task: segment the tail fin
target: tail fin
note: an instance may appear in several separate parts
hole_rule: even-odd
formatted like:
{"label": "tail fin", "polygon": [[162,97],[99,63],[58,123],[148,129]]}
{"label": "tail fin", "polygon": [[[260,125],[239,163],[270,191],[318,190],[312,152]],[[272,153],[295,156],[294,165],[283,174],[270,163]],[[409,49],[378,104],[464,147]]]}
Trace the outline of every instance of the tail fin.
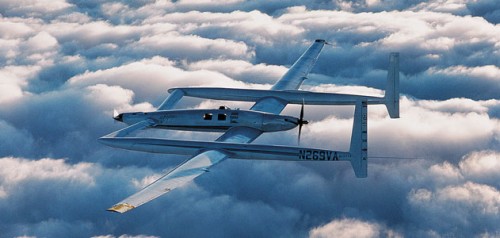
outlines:
{"label": "tail fin", "polygon": [[394,52],[390,54],[390,62],[388,70],[387,80],[387,84],[384,98],[387,109],[389,114],[391,118],[399,118],[399,53]]}
{"label": "tail fin", "polygon": [[367,102],[358,100],[356,103],[353,122],[353,127],[350,146],[351,162],[355,175],[359,178],[363,178],[367,177]]}

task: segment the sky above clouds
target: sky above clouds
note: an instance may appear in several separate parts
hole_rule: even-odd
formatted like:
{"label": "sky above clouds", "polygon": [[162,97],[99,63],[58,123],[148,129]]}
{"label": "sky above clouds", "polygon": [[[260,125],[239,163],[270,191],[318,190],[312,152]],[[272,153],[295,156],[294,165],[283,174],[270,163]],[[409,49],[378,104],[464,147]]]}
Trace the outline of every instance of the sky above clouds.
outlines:
{"label": "sky above clouds", "polygon": [[[0,2],[0,237],[398,237],[500,237],[500,25],[500,2],[493,0],[382,1],[378,0],[330,1],[215,1],[166,1],[42,0],[8,0]],[[226,160],[192,183],[122,215],[106,212],[107,208],[151,182],[187,158],[181,156],[159,155],[113,149],[98,143],[96,139],[124,126],[111,119],[114,108],[120,112],[153,110],[167,97],[167,88],[190,86],[268,88],[278,80],[309,45],[317,38],[325,39],[333,45],[326,45],[303,90],[383,95],[389,52],[400,52],[401,119],[389,119],[384,106],[369,107],[369,157],[388,156],[401,159],[370,159],[367,179],[356,179],[348,163],[315,163]],[[305,110],[310,124],[304,127],[302,142],[303,146],[347,150],[352,126],[352,107],[309,106]],[[213,140],[219,134],[166,131],[145,131],[145,135],[201,140]],[[262,135],[255,143],[295,145],[297,130]],[[178,107],[211,108],[224,104],[233,107],[247,108],[252,104],[184,99]],[[288,106],[282,114],[298,116],[299,106]]]}

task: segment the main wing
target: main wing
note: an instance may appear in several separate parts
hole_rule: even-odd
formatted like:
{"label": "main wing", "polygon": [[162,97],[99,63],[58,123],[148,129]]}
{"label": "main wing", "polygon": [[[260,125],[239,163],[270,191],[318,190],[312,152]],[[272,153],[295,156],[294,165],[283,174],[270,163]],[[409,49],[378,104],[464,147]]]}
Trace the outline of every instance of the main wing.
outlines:
{"label": "main wing", "polygon": [[[164,194],[176,188],[184,185],[205,172],[211,167],[225,159],[228,155],[220,150],[208,150],[204,151],[200,149],[200,153],[186,161],[143,189],[129,197],[121,201],[107,210],[110,211],[122,213],[135,208]],[[220,142],[245,143],[250,143],[260,135],[262,134],[262,131],[253,128],[245,127],[233,127],[216,140]]]}
{"label": "main wing", "polygon": [[[326,43],[326,40],[317,39],[302,55],[292,66],[285,74],[270,90],[295,90],[299,88],[307,77],[307,76],[316,62],[318,58],[321,51]],[[278,114],[284,109],[287,104],[287,102],[271,97],[259,100],[251,109],[252,110]]]}
{"label": "main wing", "polygon": [[[220,150],[200,150],[200,153],[175,168],[165,175],[138,192],[116,204],[107,210],[122,213],[131,210],[168,192],[176,188],[184,185],[205,172],[211,167],[219,163],[229,156]],[[323,47],[327,42],[324,40],[316,40],[302,55],[292,66],[287,72],[272,88],[272,90],[291,90],[298,89],[314,65]],[[215,141],[220,142],[243,143],[250,143],[264,132],[253,128],[245,127],[234,127],[226,132]],[[288,103],[274,98],[264,98],[254,104],[251,110],[260,111],[279,114]],[[160,105],[159,110],[171,109],[176,102],[183,96],[182,92],[176,91],[171,95]]]}
{"label": "main wing", "polygon": [[116,204],[107,210],[110,211],[122,213],[135,208],[160,196],[176,188],[184,185],[205,172],[207,172],[209,168],[225,159],[227,155],[222,152],[214,150],[205,151],[186,161],[168,173],[138,192]]}

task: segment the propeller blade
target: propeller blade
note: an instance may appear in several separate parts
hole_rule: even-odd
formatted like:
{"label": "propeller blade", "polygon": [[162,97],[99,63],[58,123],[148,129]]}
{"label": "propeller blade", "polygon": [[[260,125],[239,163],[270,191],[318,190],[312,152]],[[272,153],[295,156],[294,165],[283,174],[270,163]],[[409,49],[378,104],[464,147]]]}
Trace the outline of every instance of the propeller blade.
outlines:
{"label": "propeller blade", "polygon": [[304,104],[304,98],[301,106],[300,116],[299,121],[302,122],[303,121],[304,111],[304,106],[305,102]]}
{"label": "propeller blade", "polygon": [[298,145],[300,145],[301,132],[303,124],[299,124],[298,140]]}
{"label": "propeller blade", "polygon": [[299,129],[298,136],[298,145],[300,145],[301,132],[302,128],[303,125],[308,123],[308,122],[303,120],[304,114],[304,103],[305,105],[304,98],[301,106],[300,116],[298,122]]}

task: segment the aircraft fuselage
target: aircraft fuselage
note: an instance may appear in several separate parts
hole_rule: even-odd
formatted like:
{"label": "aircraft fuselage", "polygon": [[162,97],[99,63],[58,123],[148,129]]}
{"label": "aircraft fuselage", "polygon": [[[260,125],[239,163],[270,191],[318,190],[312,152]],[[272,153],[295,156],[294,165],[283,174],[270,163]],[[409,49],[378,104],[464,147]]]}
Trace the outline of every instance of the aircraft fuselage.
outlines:
{"label": "aircraft fuselage", "polygon": [[122,113],[114,117],[115,120],[121,121],[130,125],[148,119],[152,120],[156,123],[152,128],[193,131],[216,132],[222,132],[227,131],[230,127],[241,126],[255,128],[265,132],[272,132],[288,130],[295,128],[298,123],[298,118],[255,111],[234,109],[230,109],[222,107],[219,109],[199,109],[171,110],[147,112],[140,112]]}

